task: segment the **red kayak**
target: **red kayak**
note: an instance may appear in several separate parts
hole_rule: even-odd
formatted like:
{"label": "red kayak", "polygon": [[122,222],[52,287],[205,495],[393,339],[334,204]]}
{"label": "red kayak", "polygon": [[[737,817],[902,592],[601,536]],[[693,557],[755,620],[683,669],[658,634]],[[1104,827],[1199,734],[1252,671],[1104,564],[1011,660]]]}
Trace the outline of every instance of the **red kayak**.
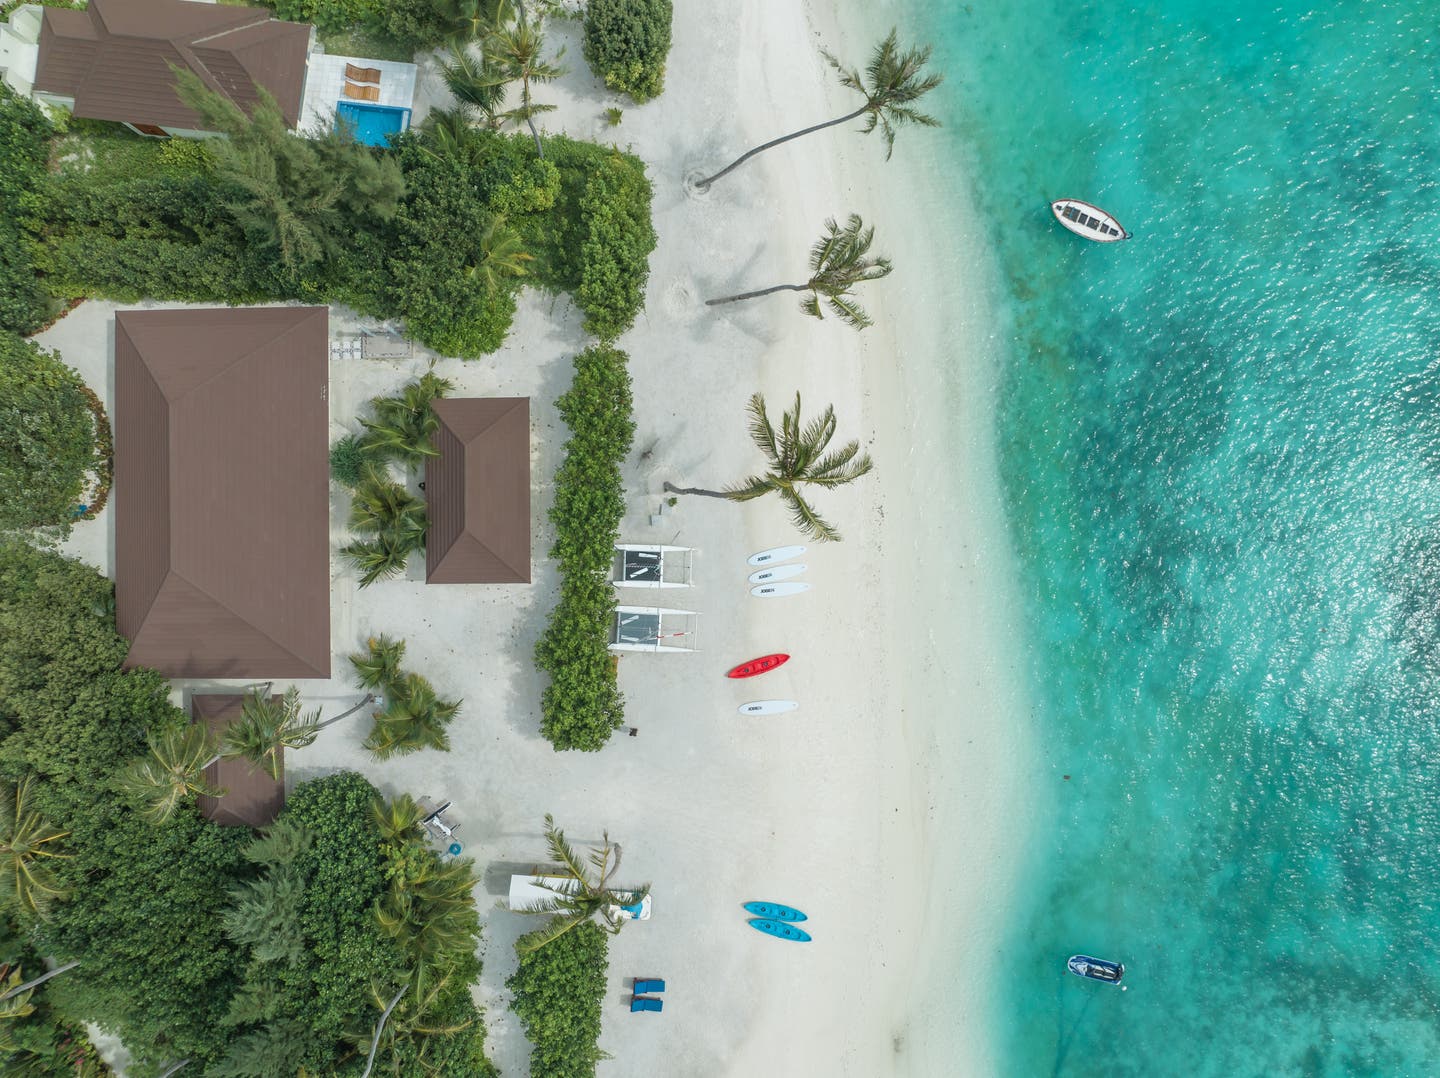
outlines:
{"label": "red kayak", "polygon": [[749,678],[777,668],[789,660],[790,656],[783,653],[775,653],[751,660],[733,668],[725,674],[729,678]]}

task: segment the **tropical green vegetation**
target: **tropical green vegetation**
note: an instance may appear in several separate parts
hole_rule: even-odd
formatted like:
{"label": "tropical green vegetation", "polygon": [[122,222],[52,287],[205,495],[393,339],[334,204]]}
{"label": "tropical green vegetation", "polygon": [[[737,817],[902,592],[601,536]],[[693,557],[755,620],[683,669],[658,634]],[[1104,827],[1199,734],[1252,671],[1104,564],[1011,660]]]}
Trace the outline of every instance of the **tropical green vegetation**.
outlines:
{"label": "tropical green vegetation", "polygon": [[711,306],[746,300],[783,291],[807,292],[800,305],[802,312],[818,319],[823,319],[822,302],[846,324],[858,330],[872,325],[872,320],[852,295],[853,289],[866,282],[883,278],[892,272],[893,265],[887,257],[870,255],[874,229],[866,226],[859,215],[851,214],[843,228],[833,219],[826,219],[824,233],[812,246],[810,254],[811,277],[799,284],[784,284],[706,301]]}
{"label": "tropical green vegetation", "polygon": [[592,1078],[599,1062],[607,1056],[598,1046],[601,1029],[602,1006],[607,992],[608,936],[597,924],[586,923],[541,948],[532,947],[529,935],[516,942],[520,966],[506,982],[513,994],[511,1008],[520,1018],[527,1038],[531,1043],[530,1074],[550,1078]]}
{"label": "tropical green vegetation", "polygon": [[800,490],[808,485],[826,489],[845,485],[872,471],[873,463],[868,453],[861,453],[858,439],[827,453],[837,427],[833,406],[827,406],[821,416],[802,426],[800,395],[797,391],[793,407],[784,412],[778,433],[769,418],[762,394],[753,394],[748,406],[751,438],[766,456],[767,470],[722,491],[677,487],[667,482],[664,489],[676,494],[692,494],[745,502],[774,493],[790,509],[793,525],[815,541],[840,541],[840,531],[817,513]]}
{"label": "tropical green vegetation", "polygon": [[38,278],[34,261],[35,237],[42,228],[48,148],[53,129],[41,110],[30,101],[15,94],[7,85],[0,84],[0,203],[6,211],[0,215],[0,329],[26,335],[36,332],[49,315],[50,302]]}
{"label": "tropical green vegetation", "polygon": [[[345,304],[374,317],[405,320],[410,335],[445,356],[476,357],[501,347],[511,323],[517,290],[524,284],[571,293],[598,335],[614,336],[630,326],[641,306],[654,234],[650,226],[651,189],[640,161],[632,155],[559,136],[543,138],[543,161],[529,139],[469,125],[462,114],[444,114],[381,151],[278,132],[262,115],[242,130],[245,158],[214,148],[225,143],[143,140],[120,131],[66,135],[40,211],[44,233],[35,255],[45,288],[57,298],[99,296],[129,302],[150,298],[230,304],[287,300]],[[397,171],[405,193],[393,198]]]}
{"label": "tropical green vegetation", "polygon": [[113,1073],[101,1060],[80,1023],[65,1018],[52,1007],[44,983],[17,991],[47,974],[39,952],[14,923],[0,915],[0,996],[8,997],[0,1001],[0,1073],[36,1078],[102,1078]]}
{"label": "tropical green vegetation", "polygon": [[864,74],[853,68],[848,68],[828,52],[822,52],[827,62],[837,74],[842,86],[861,95],[864,99],[860,106],[845,115],[807,127],[764,143],[748,151],[720,171],[698,182],[696,186],[702,191],[759,153],[811,133],[866,117],[863,133],[868,134],[879,128],[886,144],[886,160],[891,157],[897,128],[910,124],[932,127],[939,126],[939,121],[915,107],[915,102],[941,84],[943,76],[926,70],[933,48],[901,49],[894,28],[874,50]]}
{"label": "tropical green vegetation", "polygon": [[353,492],[349,523],[350,528],[363,537],[341,547],[341,554],[361,571],[360,586],[364,587],[403,572],[411,554],[424,550],[428,519],[424,501],[394,480],[383,466],[368,462],[362,466],[360,480]]}
{"label": "tropical green vegetation", "polygon": [[401,670],[406,642],[382,634],[368,638],[366,652],[349,656],[359,684],[380,696],[385,707],[375,713],[372,728],[364,744],[379,760],[428,748],[449,751],[447,727],[458,713],[461,702],[440,698],[429,680],[418,674]]}
{"label": "tropical green vegetation", "polygon": [[48,351],[0,329],[0,532],[50,527],[60,534],[67,533],[76,512],[90,472],[100,470],[95,424],[84,383],[74,370],[64,365],[58,353]]}
{"label": "tropical green vegetation", "polygon": [[620,849],[604,833],[601,846],[590,849],[588,857],[583,858],[567,841],[550,814],[545,817],[545,837],[550,857],[559,870],[557,874],[565,879],[564,885],[550,886],[544,883],[537,885],[552,892],[553,897],[543,903],[521,910],[524,914],[550,917],[548,923],[516,944],[521,953],[544,948],[584,924],[601,925],[610,935],[618,935],[627,920],[618,913],[620,907],[638,903],[649,895],[649,884],[617,891],[611,884],[611,877],[620,864]]}
{"label": "tropical green vegetation", "polygon": [[[103,1074],[69,1038],[79,1022],[91,1021],[120,1036],[137,1059],[131,1073],[153,1075],[185,1059],[195,1074],[250,1076],[308,1073],[353,1077],[360,1073],[382,1008],[402,986],[410,986],[382,1034],[375,1073],[469,1078],[495,1074],[483,1055],[483,1025],[468,992],[478,974],[477,927],[467,862],[443,864],[414,827],[401,834],[381,824],[394,816],[364,778],[344,773],[297,785],[275,829],[264,839],[205,821],[183,797],[163,823],[145,819],[117,796],[116,762],[140,757],[169,732],[190,728],[187,717],[168,702],[169,685],[155,671],[119,669],[129,645],[114,630],[112,585],[92,568],[16,541],[0,541],[0,770],[7,792],[24,793],[0,830],[23,839],[0,853],[0,866],[44,866],[35,904],[11,901],[2,922],[19,932],[25,967],[39,969],[38,955],[79,965],[34,990],[35,1011],[8,1024],[0,1012],[0,1035],[22,1044],[28,1073]],[[0,937],[0,962],[16,950]],[[54,849],[65,856],[39,858],[35,849]]]}
{"label": "tropical green vegetation", "polygon": [[336,440],[330,447],[329,459],[331,476],[334,481],[347,488],[353,489],[359,484],[366,459],[358,435],[348,434]]}
{"label": "tropical green vegetation", "polygon": [[408,468],[416,468],[439,453],[432,441],[439,422],[431,406],[433,402],[446,396],[454,389],[453,383],[428,371],[418,379],[405,385],[397,396],[371,398],[372,417],[359,419],[365,432],[359,441],[359,447],[365,458],[376,461],[395,461]]}
{"label": "tropical green vegetation", "polygon": [[639,104],[661,94],[666,62],[671,43],[672,0],[588,0],[585,7],[583,52],[592,69],[610,89],[626,94]]}
{"label": "tropical green vegetation", "polygon": [[550,516],[557,533],[550,552],[561,570],[560,598],[536,647],[536,664],[551,677],[542,695],[542,732],[557,749],[599,750],[624,722],[624,702],[608,647],[616,606],[615,590],[608,579],[625,503],[621,465],[630,450],[634,434],[631,384],[624,352],[599,344],[576,356],[571,388],[556,401],[559,411],[571,432],[555,481],[555,494]]}

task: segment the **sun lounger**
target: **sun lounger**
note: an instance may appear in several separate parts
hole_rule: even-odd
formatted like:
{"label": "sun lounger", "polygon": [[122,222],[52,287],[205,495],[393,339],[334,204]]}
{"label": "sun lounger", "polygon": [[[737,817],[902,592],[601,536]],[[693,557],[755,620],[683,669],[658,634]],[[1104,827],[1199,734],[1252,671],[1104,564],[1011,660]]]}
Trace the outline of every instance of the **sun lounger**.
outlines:
{"label": "sun lounger", "polygon": [[360,67],[347,63],[345,67],[345,77],[353,82],[362,83],[379,84],[381,77],[381,69]]}
{"label": "sun lounger", "polygon": [[660,1012],[663,1008],[663,1000],[641,996],[637,996],[632,999],[631,1008],[632,1013],[646,1011]]}
{"label": "sun lounger", "polygon": [[665,981],[661,979],[642,979],[636,978],[633,988],[634,995],[647,995],[653,993],[661,993],[665,991]]}
{"label": "sun lounger", "polygon": [[343,93],[348,98],[371,102],[379,101],[379,87],[375,85],[365,86],[357,86],[348,82],[344,86]]}

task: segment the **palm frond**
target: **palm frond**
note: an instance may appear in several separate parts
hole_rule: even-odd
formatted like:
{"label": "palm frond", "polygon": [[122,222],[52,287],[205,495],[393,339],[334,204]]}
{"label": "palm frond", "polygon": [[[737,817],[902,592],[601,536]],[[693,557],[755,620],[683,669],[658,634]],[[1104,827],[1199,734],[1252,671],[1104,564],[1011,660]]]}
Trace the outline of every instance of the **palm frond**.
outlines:
{"label": "palm frond", "polygon": [[749,417],[749,430],[753,441],[773,462],[779,457],[774,430],[768,416],[763,394],[755,393],[746,406]]}
{"label": "palm frond", "polygon": [[841,538],[839,531],[817,513],[802,496],[793,490],[782,491],[781,496],[791,511],[791,519],[797,529],[818,542],[838,542]]}
{"label": "palm frond", "polygon": [[858,303],[849,297],[842,295],[827,296],[826,300],[831,310],[847,325],[858,330],[870,327],[874,322]]}

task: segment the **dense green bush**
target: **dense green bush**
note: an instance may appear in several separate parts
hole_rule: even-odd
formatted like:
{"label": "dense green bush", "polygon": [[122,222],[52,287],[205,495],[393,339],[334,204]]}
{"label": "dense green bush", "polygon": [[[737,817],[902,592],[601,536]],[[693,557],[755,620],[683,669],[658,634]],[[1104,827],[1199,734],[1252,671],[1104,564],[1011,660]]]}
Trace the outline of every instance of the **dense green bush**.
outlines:
{"label": "dense green bush", "polygon": [[343,486],[352,489],[358,485],[365,458],[359,438],[354,435],[345,435],[331,445],[329,457],[331,475],[332,479]]}
{"label": "dense green bush", "polygon": [[672,0],[587,0],[584,28],[584,54],[591,67],[609,88],[627,94],[637,102],[642,103],[660,94],[663,88],[666,59],[671,46]]}
{"label": "dense green bush", "polygon": [[38,280],[34,263],[34,241],[32,230],[38,227],[43,207],[47,156],[52,127],[37,106],[14,93],[8,86],[0,83],[0,205],[5,206],[0,218],[0,328],[27,335],[37,330],[47,317],[47,297]]}
{"label": "dense green bush", "polygon": [[[476,357],[501,347],[514,314],[516,292],[523,282],[573,294],[594,333],[609,339],[630,326],[641,307],[654,235],[650,220],[651,188],[637,157],[562,137],[546,139],[546,160],[538,160],[525,137],[462,127],[454,138],[410,131],[382,156],[399,164],[406,190],[393,217],[330,211],[313,219],[292,252],[306,250],[307,234],[329,252],[322,260],[286,259],[272,220],[253,212],[233,213],[234,162],[222,168],[213,151],[165,154],[165,144],[119,136],[88,136],[84,163],[74,154],[53,180],[44,244],[36,256],[51,291],[60,297],[101,296],[132,303],[144,297],[239,304],[291,299],[319,303],[340,302],[377,317],[405,319],[411,336],[446,356]],[[516,236],[531,260],[518,269],[494,258],[485,245],[498,222]]]}
{"label": "dense green bush", "polygon": [[602,1005],[607,992],[608,934],[594,922],[581,924],[535,951],[522,950],[527,936],[518,941],[519,967],[506,983],[513,993],[511,1008],[520,1016],[526,1036],[533,1045],[529,1073],[550,1078],[591,1078],[604,1054],[597,1045],[601,1031]]}
{"label": "dense green bush", "polygon": [[63,364],[57,355],[0,329],[0,531],[53,526],[67,533],[85,487],[87,471],[97,467],[95,424],[79,374]]}
{"label": "dense green bush", "polygon": [[555,500],[549,515],[557,530],[551,553],[562,571],[561,596],[536,647],[536,665],[551,676],[542,696],[542,732],[557,749],[599,750],[624,720],[623,704],[608,646],[616,605],[615,591],[608,579],[625,505],[621,465],[633,441],[632,394],[625,353],[601,344],[576,356],[572,386],[556,403],[571,432],[555,481]]}
{"label": "dense green bush", "polygon": [[580,273],[576,302],[586,314],[585,327],[603,340],[611,340],[629,328],[644,305],[644,291],[649,271],[648,258],[657,241],[650,216],[651,186],[642,169],[617,153],[602,158],[588,176],[580,207],[583,232]]}
{"label": "dense green bush", "polygon": [[[244,828],[217,827],[186,807],[157,827],[125,808],[112,789],[113,765],[142,749],[145,730],[188,722],[168,701],[168,684],[153,671],[119,671],[128,644],[114,632],[112,587],[98,571],[48,551],[0,540],[0,775],[32,775],[34,808],[68,833],[52,873],[66,893],[30,932],[39,953],[82,964],[47,983],[43,995],[56,1020],[34,1030],[37,1045],[63,1023],[91,1021],[120,1036],[138,1061],[132,1073],[151,1074],[188,1056],[197,1074],[268,1077],[308,1067],[309,1073],[354,1078],[383,1004],[375,995],[416,979],[382,1046],[376,1073],[491,1078],[495,1072],[483,1055],[484,1026],[468,992],[480,972],[476,950],[479,928],[468,861],[442,865],[417,830],[394,835],[381,830],[376,791],[360,776],[344,773],[297,786],[281,819],[285,827],[307,836],[287,852],[254,841]],[[241,925],[235,909],[243,902],[250,915],[280,913],[281,919]]]}

